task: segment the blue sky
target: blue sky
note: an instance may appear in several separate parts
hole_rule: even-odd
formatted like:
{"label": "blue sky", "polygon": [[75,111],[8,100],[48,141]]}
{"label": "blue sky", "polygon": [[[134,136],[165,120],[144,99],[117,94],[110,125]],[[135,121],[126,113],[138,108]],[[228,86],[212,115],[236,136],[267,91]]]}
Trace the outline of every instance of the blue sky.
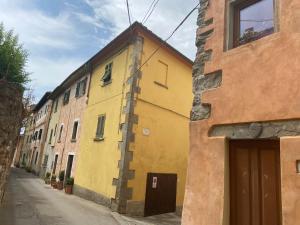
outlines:
{"label": "blue sky", "polygon": [[[39,100],[46,91],[51,91],[65,79],[68,75],[96,53],[121,32],[128,27],[128,21],[125,0],[0,0],[0,22],[3,22],[6,29],[13,29],[19,36],[20,41],[29,52],[29,56],[27,66],[27,71],[31,73],[30,77],[32,81],[29,85],[34,91],[35,99]],[[162,38],[166,38],[192,8],[197,4],[199,0],[177,0],[160,0],[155,10],[145,25],[151,30]],[[195,44],[196,22],[197,14],[196,10],[184,25],[183,25],[169,42],[172,45],[188,57],[194,59],[196,49]],[[152,0],[129,0],[130,7],[133,21],[141,21],[145,14]]]}

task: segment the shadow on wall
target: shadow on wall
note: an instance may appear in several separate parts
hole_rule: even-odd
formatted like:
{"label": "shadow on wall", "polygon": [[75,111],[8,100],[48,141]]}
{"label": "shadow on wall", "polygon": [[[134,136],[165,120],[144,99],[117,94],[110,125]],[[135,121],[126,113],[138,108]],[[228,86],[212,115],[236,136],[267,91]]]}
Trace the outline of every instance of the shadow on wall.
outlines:
{"label": "shadow on wall", "polygon": [[21,125],[23,111],[22,96],[22,91],[19,86],[2,80],[0,80],[0,202],[1,204],[3,199],[5,188],[5,186],[9,172],[17,142],[18,135]]}

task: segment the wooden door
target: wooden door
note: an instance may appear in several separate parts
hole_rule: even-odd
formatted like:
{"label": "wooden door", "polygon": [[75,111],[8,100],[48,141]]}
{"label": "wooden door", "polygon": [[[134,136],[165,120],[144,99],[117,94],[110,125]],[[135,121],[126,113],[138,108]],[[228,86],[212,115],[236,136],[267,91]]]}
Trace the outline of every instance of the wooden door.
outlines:
{"label": "wooden door", "polygon": [[243,140],[239,141],[231,141],[230,146],[230,225],[281,225],[281,221],[280,172],[280,148],[279,141],[275,140]]}
{"label": "wooden door", "polygon": [[146,194],[145,201],[145,216],[148,216],[160,214],[172,212],[175,212],[176,208],[176,200],[177,178],[177,174],[170,174],[152,173],[148,173],[147,178]]}

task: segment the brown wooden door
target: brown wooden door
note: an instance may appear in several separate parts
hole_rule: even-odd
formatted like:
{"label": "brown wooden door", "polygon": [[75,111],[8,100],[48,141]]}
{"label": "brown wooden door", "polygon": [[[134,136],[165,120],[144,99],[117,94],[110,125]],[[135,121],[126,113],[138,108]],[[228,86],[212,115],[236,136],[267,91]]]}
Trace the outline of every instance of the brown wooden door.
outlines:
{"label": "brown wooden door", "polygon": [[146,197],[145,198],[145,216],[149,216],[154,215],[172,212],[176,211],[176,196],[177,178],[177,174],[170,174],[152,173],[148,173],[147,176]]}
{"label": "brown wooden door", "polygon": [[231,141],[230,146],[230,225],[281,225],[280,171],[280,156],[279,152],[280,148],[279,141],[275,140],[242,140],[240,141]]}

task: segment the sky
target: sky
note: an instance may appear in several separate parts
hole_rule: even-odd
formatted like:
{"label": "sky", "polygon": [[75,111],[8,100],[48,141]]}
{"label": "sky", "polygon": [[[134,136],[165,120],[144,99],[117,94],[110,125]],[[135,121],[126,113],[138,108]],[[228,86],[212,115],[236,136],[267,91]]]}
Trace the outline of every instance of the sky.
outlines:
{"label": "sky", "polygon": [[[33,90],[36,101],[40,99],[46,91],[52,91],[57,86],[69,75],[86,61],[100,50],[120,33],[128,27],[129,25],[125,0],[0,0],[0,22],[2,22],[7,30],[13,29],[18,36],[20,41],[29,54],[26,70],[30,73],[31,82],[27,86]],[[144,25],[163,39],[167,38],[170,34],[188,13],[193,8],[194,8],[200,0],[160,0],[152,14]],[[197,11],[194,12],[169,41],[170,44],[192,60],[194,59],[196,52],[195,42],[196,30]],[[149,7],[153,0],[129,0],[129,4],[132,20],[141,22]]]}

